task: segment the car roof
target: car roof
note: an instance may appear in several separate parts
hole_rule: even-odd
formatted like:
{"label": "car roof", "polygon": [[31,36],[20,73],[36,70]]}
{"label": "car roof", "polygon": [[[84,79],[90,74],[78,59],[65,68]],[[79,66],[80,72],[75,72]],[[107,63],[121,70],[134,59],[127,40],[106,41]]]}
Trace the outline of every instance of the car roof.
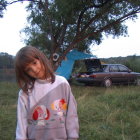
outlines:
{"label": "car roof", "polygon": [[122,64],[100,64],[103,65],[124,65]]}

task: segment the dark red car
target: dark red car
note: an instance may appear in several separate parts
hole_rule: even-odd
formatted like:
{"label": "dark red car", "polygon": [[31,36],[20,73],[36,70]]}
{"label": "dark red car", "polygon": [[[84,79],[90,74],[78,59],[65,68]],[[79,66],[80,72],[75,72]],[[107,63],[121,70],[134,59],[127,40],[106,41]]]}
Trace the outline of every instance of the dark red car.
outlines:
{"label": "dark red car", "polygon": [[99,62],[95,62],[94,65],[92,61],[91,60],[91,64],[88,60],[86,63],[88,72],[82,72],[77,75],[76,80],[77,81],[81,83],[85,83],[87,85],[92,85],[90,84],[98,85],[102,85],[106,87],[110,87],[113,84],[135,84],[140,85],[140,73],[134,72],[125,66],[121,64],[102,64],[102,66]]}

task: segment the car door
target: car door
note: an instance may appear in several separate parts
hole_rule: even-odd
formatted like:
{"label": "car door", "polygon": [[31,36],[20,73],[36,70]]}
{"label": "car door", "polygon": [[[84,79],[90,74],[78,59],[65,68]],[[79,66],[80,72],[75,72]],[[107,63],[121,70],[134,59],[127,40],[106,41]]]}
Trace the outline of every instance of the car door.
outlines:
{"label": "car door", "polygon": [[117,65],[110,65],[109,69],[110,75],[111,78],[113,83],[117,83],[120,82],[121,77],[122,77],[121,73],[120,73]]}
{"label": "car door", "polygon": [[127,82],[130,83],[134,82],[136,78],[136,75],[128,68],[126,66],[120,65],[119,68],[121,72],[123,72],[124,77],[125,77]]}
{"label": "car door", "polygon": [[122,74],[122,79],[121,77],[122,81],[122,82],[127,83],[129,82],[131,78],[130,77],[130,73],[128,68],[123,65],[118,65],[120,73]]}

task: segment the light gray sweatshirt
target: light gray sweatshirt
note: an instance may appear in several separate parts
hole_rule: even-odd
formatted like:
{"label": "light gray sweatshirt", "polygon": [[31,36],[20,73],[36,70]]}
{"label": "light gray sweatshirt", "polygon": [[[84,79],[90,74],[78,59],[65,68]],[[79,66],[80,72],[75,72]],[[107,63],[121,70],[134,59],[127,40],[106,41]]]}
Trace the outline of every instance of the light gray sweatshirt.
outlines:
{"label": "light gray sweatshirt", "polygon": [[66,79],[62,77],[57,75],[54,83],[49,83],[46,81],[40,80],[36,80],[34,86],[33,90],[28,95],[21,90],[20,90],[18,99],[17,112],[17,121],[16,136],[16,140],[76,140],[79,136],[79,126],[77,112],[77,105],[74,97],[71,91],[71,89]]}

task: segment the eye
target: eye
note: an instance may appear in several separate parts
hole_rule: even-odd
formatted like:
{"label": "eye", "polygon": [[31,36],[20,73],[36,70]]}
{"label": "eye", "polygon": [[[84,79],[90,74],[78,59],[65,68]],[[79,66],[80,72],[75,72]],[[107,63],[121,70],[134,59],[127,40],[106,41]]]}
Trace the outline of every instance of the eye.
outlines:
{"label": "eye", "polygon": [[36,65],[37,63],[37,61],[33,61],[33,63],[31,64]]}

